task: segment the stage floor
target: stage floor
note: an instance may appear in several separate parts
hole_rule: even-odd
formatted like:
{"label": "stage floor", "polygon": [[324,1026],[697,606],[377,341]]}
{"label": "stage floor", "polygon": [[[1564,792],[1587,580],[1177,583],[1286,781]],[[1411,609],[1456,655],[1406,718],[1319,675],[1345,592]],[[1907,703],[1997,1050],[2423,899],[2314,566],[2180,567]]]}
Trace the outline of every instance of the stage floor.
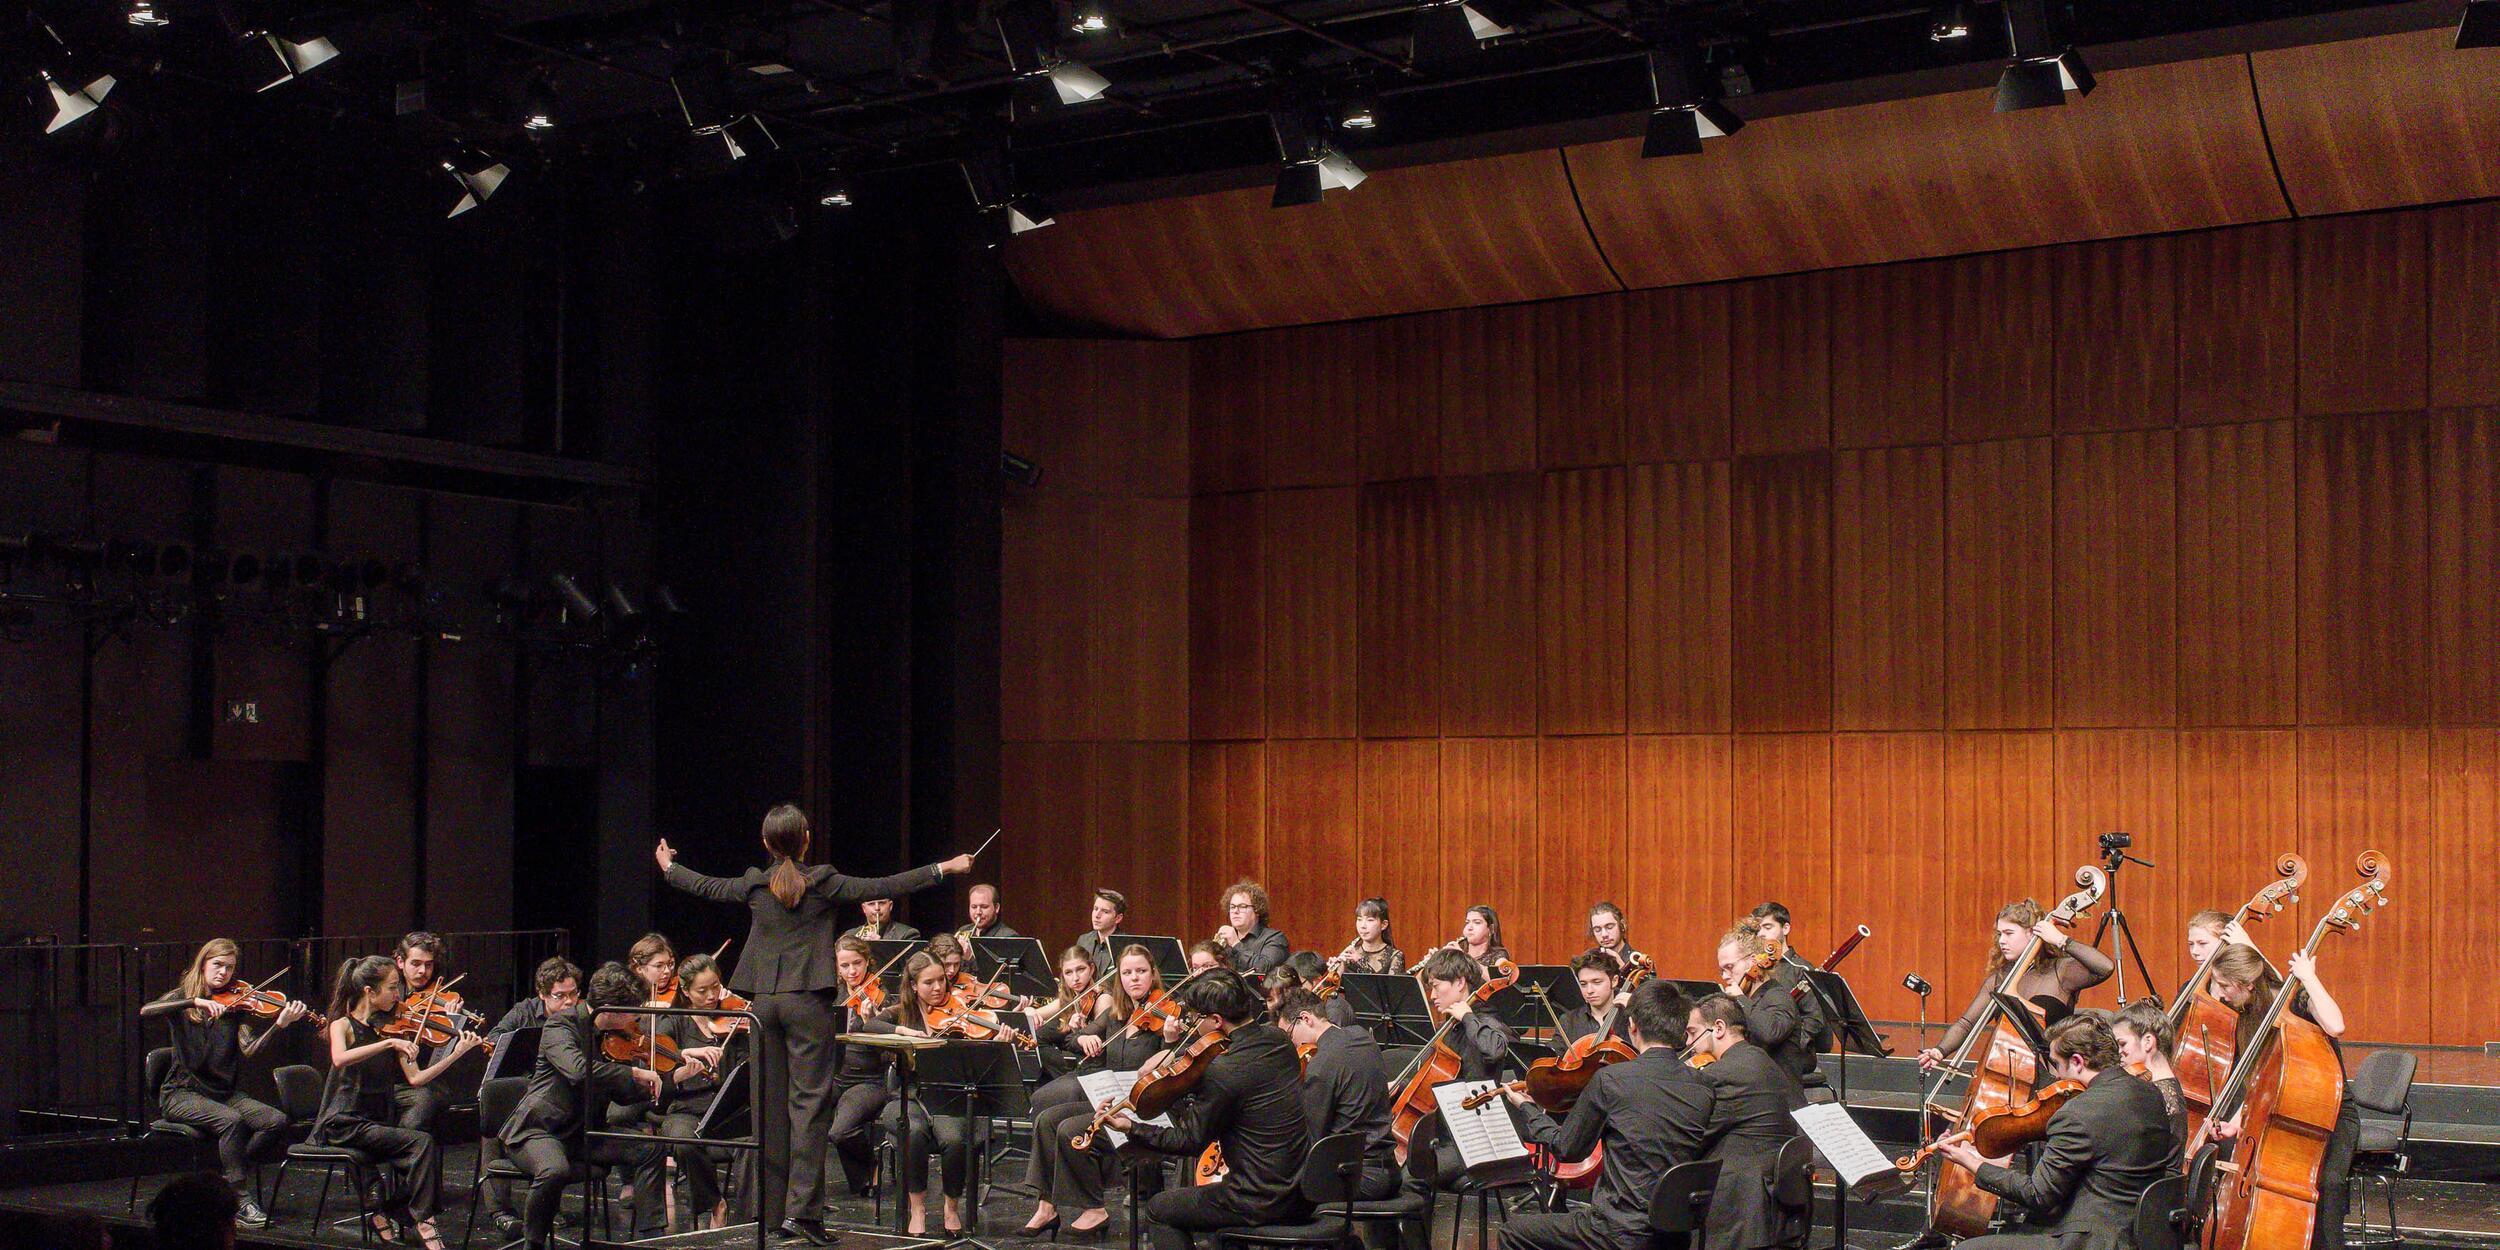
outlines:
{"label": "stage floor", "polygon": [[[2469,1180],[2407,1177],[2396,1184],[2396,1210],[2410,1246],[2500,1248],[2500,1186]],[[162,1176],[140,1181],[138,1214],[128,1210],[128,1178],[27,1186],[0,1191],[0,1209],[46,1212],[81,1211],[127,1227],[143,1222],[145,1202]],[[353,1225],[311,1228],[311,1215],[321,1179],[317,1171],[294,1170],[270,1209],[277,1222],[262,1230],[247,1230],[240,1245],[266,1247],[347,1246],[359,1242]],[[1877,1204],[1854,1206],[1850,1213],[1850,1240],[1863,1250],[1900,1246],[1918,1230],[1921,1209],[1914,1195]],[[1030,1197],[1009,1187],[990,1189],[975,1236],[993,1246],[1032,1250],[1053,1244],[1016,1234],[1033,1207]],[[850,1228],[845,1250],[911,1250],[929,1243],[907,1239],[878,1226],[872,1201],[843,1192],[828,1213],[829,1220]],[[469,1210],[473,1147],[455,1148],[447,1158],[442,1225],[448,1243],[455,1245]],[[725,1230],[681,1233],[643,1245],[724,1250],[757,1244],[752,1224]],[[1814,1246],[1831,1244],[1829,1189],[1821,1192]],[[1125,1244],[1127,1225],[1121,1192],[1114,1190],[1111,1247]],[[2384,1220],[2384,1205],[2374,1189],[2366,1188],[2355,1217]],[[1460,1246],[1473,1245],[1477,1234],[1473,1202],[1461,1214]],[[1452,1201],[1442,1202],[1435,1244],[1449,1246]],[[474,1246],[495,1246],[491,1226],[481,1223]],[[329,1219],[345,1215],[334,1187]],[[1021,1165],[1011,1161],[1000,1170],[1021,1175]],[[930,1220],[933,1229],[938,1216],[933,1202]],[[789,1244],[774,1236],[768,1245]]]}

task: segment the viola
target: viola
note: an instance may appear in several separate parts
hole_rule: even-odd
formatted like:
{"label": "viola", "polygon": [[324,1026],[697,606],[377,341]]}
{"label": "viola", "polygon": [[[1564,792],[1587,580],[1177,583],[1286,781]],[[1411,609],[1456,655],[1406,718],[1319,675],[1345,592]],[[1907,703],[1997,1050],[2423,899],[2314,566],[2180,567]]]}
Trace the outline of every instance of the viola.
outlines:
{"label": "viola", "polygon": [[1998,1158],[2045,1139],[2049,1118],[2086,1087],[2078,1081],[2060,1079],[2040,1088],[2024,1101],[1981,1109],[1961,1131],[1925,1145],[1895,1162],[1900,1170],[1911,1171],[1933,1155],[1946,1141],[1968,1140],[1983,1157]]}
{"label": "viola", "polygon": [[[2239,1136],[2228,1172],[2198,1160],[2199,1193],[2191,1195],[2189,1208],[2214,1212],[2202,1231],[2205,1250],[2237,1250],[2305,1245],[2315,1222],[2319,1170],[2343,1102],[2343,1072],[2331,1039],[2317,1026],[2287,1010],[2299,991],[2290,983],[2279,988],[2215,1100],[2205,1133],[2219,1120],[2239,1116]],[[2356,930],[2361,920],[2386,903],[2386,856],[2371,849],[2360,856],[2356,867],[2365,882],[2349,891],[2320,918],[2303,950],[2313,958],[2324,936]],[[2191,1159],[2204,1153],[2202,1137],[2189,1145]]]}
{"label": "viola", "polygon": [[[206,995],[210,1000],[218,1003],[230,1012],[239,1011],[266,1018],[274,1018],[282,1014],[290,1001],[282,992],[269,989],[259,989],[239,979],[232,981],[225,989]],[[318,1027],[327,1027],[328,1019],[308,1007],[300,1018]]]}
{"label": "viola", "polygon": [[1506,1090],[1525,1094],[1540,1107],[1557,1116],[1567,1114],[1599,1070],[1614,1063],[1637,1058],[1637,1054],[1628,1043],[1604,1033],[1592,1033],[1571,1043],[1560,1056],[1534,1060],[1524,1079],[1478,1092],[1461,1101],[1464,1108],[1472,1110],[1502,1095]]}
{"label": "viola", "polygon": [[[1921,1105],[1927,1118],[1943,1121],[1935,1140],[1965,1129],[1982,1110],[2019,1104],[2032,1094],[2042,1057],[2034,1055],[2021,1034],[2008,1022],[1998,1017],[1993,1004],[1924,1094]],[[1930,1228],[1955,1237],[1975,1237],[1987,1232],[1999,1202],[1997,1195],[1979,1188],[1972,1171],[1940,1157],[1929,1199]],[[2071,927],[2079,916],[2107,895],[2107,873],[2095,864],[2077,868],[2074,879],[2080,888],[2063,898],[2048,918],[2062,927]],[[1962,1067],[1975,1045],[1987,1046],[1959,1106],[1948,1108],[1936,1100],[1945,1082]],[[2045,945],[2036,934],[1997,982],[2002,989],[2013,991]],[[1933,1153],[1922,1149],[1917,1156],[1925,1159]]]}
{"label": "viola", "polygon": [[681,1066],[684,1061],[674,1037],[644,1029],[641,1017],[634,1017],[625,1027],[600,1031],[601,1053],[612,1062],[645,1067],[656,1073],[667,1074]]}
{"label": "viola", "polygon": [[[452,988],[459,978],[451,982],[438,982],[415,995],[403,998],[392,1018],[378,1027],[377,1032],[386,1037],[406,1038],[428,1047],[445,1045],[474,1030],[477,1017],[461,1009],[461,998]],[[492,1044],[481,1040],[477,1047],[482,1053],[492,1054]]]}
{"label": "viola", "polygon": [[1080,1151],[1089,1149],[1094,1139],[1114,1115],[1125,1112],[1140,1118],[1152,1118],[1166,1111],[1202,1083],[1209,1064],[1230,1047],[1229,1028],[1220,1026],[1192,1037],[1184,1046],[1163,1053],[1141,1070],[1128,1095],[1096,1111],[1085,1130],[1070,1137],[1072,1147]]}
{"label": "viola", "polygon": [[[747,1021],[743,1016],[724,1015],[697,1018],[697,1026],[707,1037],[724,1038],[737,1034],[745,1029]],[[724,989],[714,1008],[726,1012],[743,1012],[750,1008],[750,1001]]]}

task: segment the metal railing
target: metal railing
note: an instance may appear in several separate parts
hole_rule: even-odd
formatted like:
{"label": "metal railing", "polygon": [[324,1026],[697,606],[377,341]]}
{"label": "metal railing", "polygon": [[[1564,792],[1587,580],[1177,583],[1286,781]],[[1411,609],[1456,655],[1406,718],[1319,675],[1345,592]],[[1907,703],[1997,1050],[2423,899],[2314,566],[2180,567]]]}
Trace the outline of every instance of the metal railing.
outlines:
{"label": "metal railing", "polygon": [[[763,1138],[762,1111],[765,1093],[759,1088],[755,1071],[749,1071],[747,1097],[748,1136],[744,1140],[682,1137],[653,1132],[625,1131],[596,1128],[586,1130],[585,1139],[622,1141],[664,1150],[679,1145],[694,1146],[709,1150],[757,1152],[759,1165]],[[760,1022],[752,1010],[723,1011],[718,1009],[678,1008],[646,1006],[605,1008],[611,1012],[653,1016],[691,1016],[711,1018],[735,1017],[745,1022],[745,1036],[750,1039],[749,1055],[731,1068],[753,1064],[752,1039],[757,1036]],[[758,1250],[767,1246],[766,1231],[760,1212],[763,1206],[760,1188],[765,1182],[760,1165],[754,1169],[758,1194],[754,1236]],[[586,1089],[592,1077],[587,1070],[583,1079],[584,1093],[581,1106],[592,1105]],[[728,1071],[721,1072],[717,1088],[725,1088],[729,1079]],[[656,1034],[656,1019],[647,1033]]]}
{"label": "metal railing", "polygon": [[[144,1061],[149,1050],[168,1044],[164,1025],[139,1018],[142,1005],[175,987],[200,946],[199,941],[78,945],[33,942],[0,946],[0,1141],[39,1136],[113,1135],[137,1131],[156,1116],[155,1091],[144,1088]],[[469,973],[458,988],[489,1024],[514,997],[528,994],[537,963],[566,952],[567,937],[560,929],[448,933],[445,977]],[[348,955],[389,954],[401,935],[237,939],[239,974],[258,985],[285,971],[274,988],[322,1010],[338,966]],[[244,1069],[242,1088],[265,1101],[276,1101],[268,1072],[285,1063],[306,1063],[326,1069],[327,1050],[316,1029],[297,1026],[270,1040]],[[477,1067],[465,1063],[447,1075],[455,1102],[473,1098]]]}

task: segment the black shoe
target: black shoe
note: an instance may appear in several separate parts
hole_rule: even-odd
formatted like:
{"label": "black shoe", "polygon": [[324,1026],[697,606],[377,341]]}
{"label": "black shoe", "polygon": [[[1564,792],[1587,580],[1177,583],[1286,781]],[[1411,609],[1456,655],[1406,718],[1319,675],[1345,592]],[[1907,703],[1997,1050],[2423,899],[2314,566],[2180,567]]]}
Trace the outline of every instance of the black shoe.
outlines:
{"label": "black shoe", "polygon": [[254,1228],[265,1227],[271,1223],[271,1219],[252,1197],[247,1194],[239,1197],[235,1221],[239,1227]]}
{"label": "black shoe", "polygon": [[1040,1224],[1030,1224],[1017,1228],[1017,1234],[1024,1237],[1037,1239],[1047,1234],[1055,1241],[1063,1218],[1055,1214],[1052,1218]]}
{"label": "black shoe", "polygon": [[803,1240],[809,1244],[821,1246],[834,1244],[834,1239],[819,1221],[791,1218],[784,1221],[779,1230],[785,1238]]}
{"label": "black shoe", "polygon": [[1067,1226],[1054,1236],[1054,1240],[1063,1240],[1082,1243],[1098,1243],[1105,1240],[1112,1221],[1107,1220],[1089,1228],[1078,1228],[1074,1226]]}

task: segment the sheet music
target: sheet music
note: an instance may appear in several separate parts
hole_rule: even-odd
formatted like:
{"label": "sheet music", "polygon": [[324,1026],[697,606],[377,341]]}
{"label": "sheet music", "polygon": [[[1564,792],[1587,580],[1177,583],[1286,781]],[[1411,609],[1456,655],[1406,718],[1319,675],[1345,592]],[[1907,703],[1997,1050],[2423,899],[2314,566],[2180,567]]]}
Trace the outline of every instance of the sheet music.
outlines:
{"label": "sheet music", "polygon": [[1828,1163],[1849,1187],[1862,1195],[1887,1187],[1906,1184],[1906,1178],[1839,1103],[1811,1104],[1790,1113]]}
{"label": "sheet music", "polygon": [[1526,1157],[1529,1152],[1502,1098],[1495,1097],[1470,1110],[1462,1105],[1470,1095],[1497,1087],[1494,1081],[1461,1082],[1453,1081],[1434,1086],[1432,1091],[1454,1145],[1459,1150],[1464,1166],[1471,1171],[1484,1164]]}
{"label": "sheet music", "polygon": [[[1134,1087],[1138,1074],[1137,1070],[1119,1071],[1097,1071],[1078,1074],[1077,1078],[1089,1106],[1099,1107],[1103,1102],[1125,1099]],[[1107,1127],[1102,1130],[1115,1149],[1125,1145],[1128,1135],[1120,1130]],[[1131,1117],[1137,1122],[1168,1128],[1172,1123],[1168,1114],[1151,1117]]]}

